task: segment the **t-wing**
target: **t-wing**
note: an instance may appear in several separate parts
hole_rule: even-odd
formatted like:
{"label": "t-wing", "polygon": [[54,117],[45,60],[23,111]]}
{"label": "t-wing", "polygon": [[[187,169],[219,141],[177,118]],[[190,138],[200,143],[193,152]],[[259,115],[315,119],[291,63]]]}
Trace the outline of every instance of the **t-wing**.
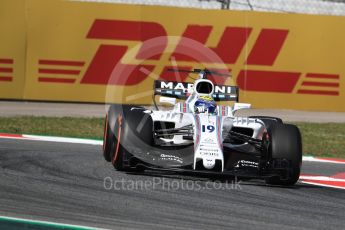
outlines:
{"label": "t-wing", "polygon": [[[154,96],[159,95],[169,97],[173,97],[179,99],[187,99],[189,96],[193,91],[193,83],[181,82],[165,81],[155,80],[154,83]],[[238,102],[239,100],[239,90],[237,86],[215,85],[214,88],[214,94],[212,95],[215,101],[233,101]]]}

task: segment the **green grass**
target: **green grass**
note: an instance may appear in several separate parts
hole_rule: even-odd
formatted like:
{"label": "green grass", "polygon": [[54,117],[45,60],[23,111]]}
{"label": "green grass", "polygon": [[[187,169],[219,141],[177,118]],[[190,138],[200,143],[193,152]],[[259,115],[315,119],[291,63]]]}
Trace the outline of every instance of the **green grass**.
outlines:
{"label": "green grass", "polygon": [[19,134],[24,134],[45,135],[52,136],[73,137],[95,139],[101,139],[104,137],[102,135],[103,131],[104,119],[98,118],[80,118],[64,117],[60,118],[54,117],[43,117],[23,116],[21,117],[0,117],[0,132],[4,133]]}
{"label": "green grass", "polygon": [[305,155],[342,158],[345,159],[345,123],[294,123],[300,128],[302,135],[303,147],[303,151]]}
{"label": "green grass", "polygon": [[[0,132],[4,133],[23,134],[30,134],[56,136],[73,137],[95,139],[102,139],[104,120],[103,118],[77,118],[65,117],[61,118],[47,117],[40,117],[25,116],[21,117],[0,117]],[[328,157],[335,157],[345,159],[345,123],[295,123],[301,130],[303,141],[303,149],[304,155],[308,155]]]}

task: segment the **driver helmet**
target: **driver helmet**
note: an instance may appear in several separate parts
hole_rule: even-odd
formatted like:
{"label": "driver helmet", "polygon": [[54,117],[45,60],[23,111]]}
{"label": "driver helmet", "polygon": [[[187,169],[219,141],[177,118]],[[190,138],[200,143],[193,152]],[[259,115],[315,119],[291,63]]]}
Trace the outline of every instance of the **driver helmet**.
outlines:
{"label": "driver helmet", "polygon": [[206,113],[206,112],[210,114],[216,114],[216,108],[217,106],[215,102],[211,96],[200,96],[196,101],[194,105],[194,112],[198,114],[199,113]]}

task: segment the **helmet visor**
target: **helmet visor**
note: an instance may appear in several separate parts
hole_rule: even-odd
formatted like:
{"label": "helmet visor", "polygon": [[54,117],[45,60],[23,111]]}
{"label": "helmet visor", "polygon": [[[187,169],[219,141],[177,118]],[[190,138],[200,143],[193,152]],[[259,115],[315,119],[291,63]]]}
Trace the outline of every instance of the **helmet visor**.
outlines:
{"label": "helmet visor", "polygon": [[202,94],[208,94],[212,93],[213,89],[213,85],[212,84],[208,82],[205,82],[201,81],[203,82],[198,82],[196,86],[196,89],[197,93]]}

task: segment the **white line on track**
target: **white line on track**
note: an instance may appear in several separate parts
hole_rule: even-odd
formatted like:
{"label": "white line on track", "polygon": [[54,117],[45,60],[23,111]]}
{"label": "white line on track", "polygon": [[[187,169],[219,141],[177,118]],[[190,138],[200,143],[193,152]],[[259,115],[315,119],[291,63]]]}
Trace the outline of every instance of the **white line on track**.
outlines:
{"label": "white line on track", "polygon": [[104,141],[100,140],[85,139],[79,138],[72,138],[60,137],[48,136],[30,135],[22,134],[24,135],[6,134],[1,134],[0,132],[0,138],[13,139],[29,140],[36,141],[47,141],[51,142],[68,143],[83,144],[98,145],[102,145]]}
{"label": "white line on track", "polygon": [[328,163],[341,164],[345,164],[345,160],[341,159],[337,159],[325,158],[321,158],[310,156],[303,156],[303,161],[315,162]]}
{"label": "white line on track", "polygon": [[345,189],[345,179],[341,178],[335,178],[331,176],[313,175],[300,175],[299,179],[302,183],[314,185],[318,186],[334,188],[341,189]]}
{"label": "white line on track", "polygon": [[333,178],[334,177],[322,176],[312,176],[302,175],[301,174],[300,179],[320,181],[324,181],[339,182],[345,182],[345,179]]}
{"label": "white line on track", "polygon": [[301,181],[302,183],[307,184],[318,186],[322,187],[326,187],[340,189],[345,189],[345,187],[331,185],[327,185],[320,183],[315,182],[311,182]]}

